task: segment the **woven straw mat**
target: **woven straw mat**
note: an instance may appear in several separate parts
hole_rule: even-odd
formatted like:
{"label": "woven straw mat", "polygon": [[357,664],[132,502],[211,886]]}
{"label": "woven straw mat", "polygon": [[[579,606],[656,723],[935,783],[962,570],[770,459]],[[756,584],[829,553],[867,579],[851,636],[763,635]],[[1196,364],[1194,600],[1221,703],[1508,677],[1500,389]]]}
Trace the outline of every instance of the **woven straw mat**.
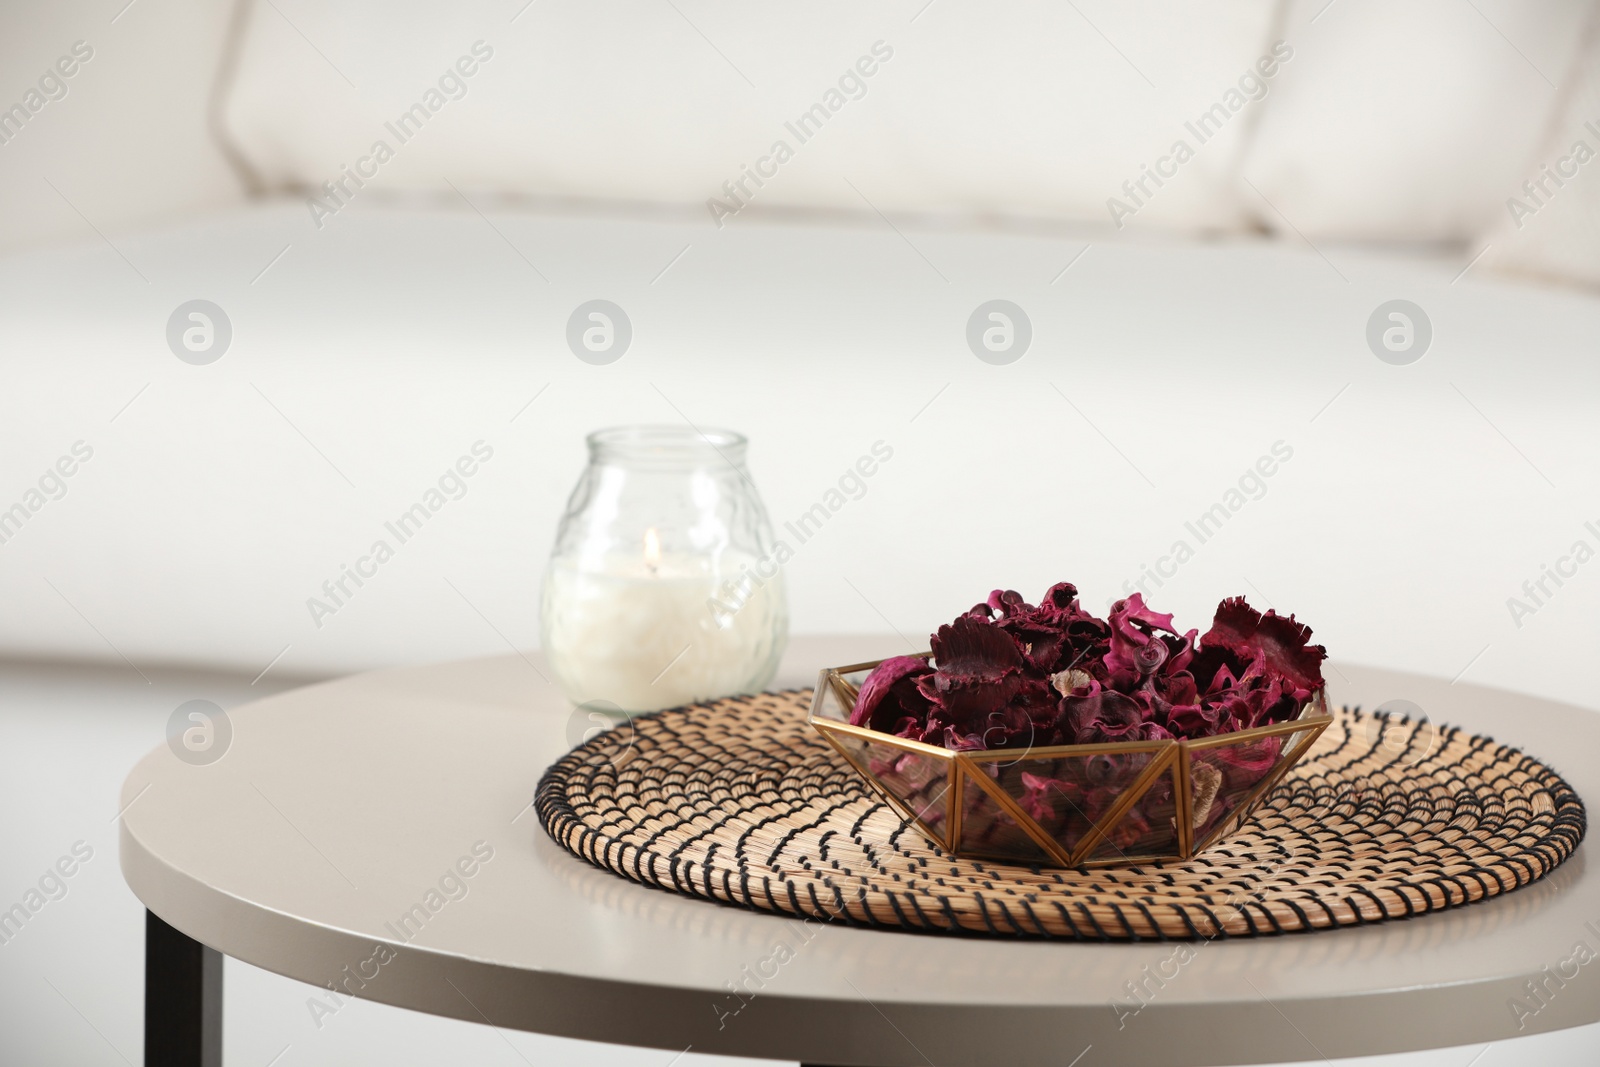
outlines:
{"label": "woven straw mat", "polygon": [[586,861],[646,886],[782,914],[917,931],[1090,940],[1194,939],[1313,930],[1402,918],[1495,897],[1540,879],[1571,855],[1586,831],[1583,802],[1560,776],[1536,759],[1479,735],[1341,710],[1316,744],[1239,831],[1192,860],[1095,870],[1038,868],[956,858],[928,842],[879,798],[806,722],[810,690],[723,699],[643,717],[591,739],[551,767],[540,782],[534,805],[550,837]]}

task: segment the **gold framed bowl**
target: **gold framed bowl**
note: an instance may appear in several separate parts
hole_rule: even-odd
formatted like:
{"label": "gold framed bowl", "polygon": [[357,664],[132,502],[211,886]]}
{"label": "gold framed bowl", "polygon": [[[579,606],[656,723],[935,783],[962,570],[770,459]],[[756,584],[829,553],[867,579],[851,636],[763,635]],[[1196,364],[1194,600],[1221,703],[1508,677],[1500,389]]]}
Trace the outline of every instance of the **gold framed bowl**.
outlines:
{"label": "gold framed bowl", "polygon": [[959,856],[1058,867],[1109,866],[1191,858],[1223,839],[1241,824],[1332,721],[1325,690],[1317,691],[1292,721],[1204,738],[981,750],[959,752],[849,724],[861,684],[881,660],[820,671],[808,721],[882,797],[935,845]]}

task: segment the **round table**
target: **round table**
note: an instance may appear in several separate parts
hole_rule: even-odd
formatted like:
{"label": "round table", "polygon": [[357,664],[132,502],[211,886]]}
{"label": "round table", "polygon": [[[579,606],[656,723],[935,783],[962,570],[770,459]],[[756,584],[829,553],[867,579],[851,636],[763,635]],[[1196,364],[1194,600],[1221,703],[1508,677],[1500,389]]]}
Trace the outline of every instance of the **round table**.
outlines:
{"label": "round table", "polygon": [[[1600,981],[1573,978],[1577,945],[1600,954],[1600,872],[1588,872],[1585,847],[1547,879],[1496,900],[1411,920],[1298,935],[1201,943],[1085,944],[919,935],[802,921],[708,903],[629,883],[566,854],[545,835],[529,805],[541,774],[583,731],[536,657],[512,656],[363,674],[277,695],[230,712],[232,737],[222,758],[200,766],[161,746],[139,761],[122,787],[121,864],[126,881],[148,908],[147,1029],[157,1043],[146,1063],[204,1063],[219,1057],[220,953],[325,988],[329,1012],[347,995],[501,1027],[616,1043],[839,1065],[1070,1065],[1092,1047],[1088,1065],[1219,1064],[1313,1060],[1475,1043],[1600,1021]],[[1339,664],[1329,675],[1334,700],[1369,707],[1397,697],[1417,702],[1431,717],[1517,745],[1551,762],[1585,798],[1600,797],[1600,715],[1550,701],[1395,672]],[[795,638],[779,678],[780,686],[809,686],[818,668],[907,651],[899,642],[859,638]]]}

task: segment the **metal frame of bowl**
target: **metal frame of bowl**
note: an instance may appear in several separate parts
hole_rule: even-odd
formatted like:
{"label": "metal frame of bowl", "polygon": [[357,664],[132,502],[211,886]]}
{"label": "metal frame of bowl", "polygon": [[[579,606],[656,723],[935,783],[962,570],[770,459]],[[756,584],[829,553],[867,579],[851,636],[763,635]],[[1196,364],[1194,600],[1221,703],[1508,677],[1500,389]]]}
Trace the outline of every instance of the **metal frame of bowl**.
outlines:
{"label": "metal frame of bowl", "polygon": [[[1308,751],[1332,720],[1324,690],[1319,690],[1292,721],[1195,740],[1181,739],[1105,744],[1050,746],[960,752],[848,724],[859,690],[846,676],[873,670],[882,660],[821,670],[807,720],[875,791],[931,842],[954,855],[1018,862],[1018,857],[959,847],[967,782],[984,791],[1000,810],[1012,819],[1053,865],[1064,867],[1102,867],[1193,858],[1242,824],[1268,793]],[[1071,849],[1047,833],[980,765],[987,762],[1103,755],[1126,755],[1152,751],[1157,755]],[[1225,818],[1196,840],[1191,804],[1194,800],[1193,753],[1302,733]],[[949,815],[942,833],[931,827],[907,798],[898,795],[843,745],[841,739],[851,737],[943,762]],[[1092,859],[1111,832],[1162,775],[1174,774],[1176,851]],[[827,714],[831,696],[842,716]]]}

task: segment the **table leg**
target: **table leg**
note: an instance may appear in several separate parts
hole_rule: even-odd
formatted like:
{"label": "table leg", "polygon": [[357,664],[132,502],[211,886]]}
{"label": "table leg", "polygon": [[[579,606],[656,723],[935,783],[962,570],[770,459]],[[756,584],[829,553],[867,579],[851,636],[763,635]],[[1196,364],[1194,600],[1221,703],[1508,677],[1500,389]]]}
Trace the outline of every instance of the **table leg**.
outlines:
{"label": "table leg", "polygon": [[181,933],[147,910],[146,915],[145,1006],[144,1067],[222,1067],[222,954]]}

